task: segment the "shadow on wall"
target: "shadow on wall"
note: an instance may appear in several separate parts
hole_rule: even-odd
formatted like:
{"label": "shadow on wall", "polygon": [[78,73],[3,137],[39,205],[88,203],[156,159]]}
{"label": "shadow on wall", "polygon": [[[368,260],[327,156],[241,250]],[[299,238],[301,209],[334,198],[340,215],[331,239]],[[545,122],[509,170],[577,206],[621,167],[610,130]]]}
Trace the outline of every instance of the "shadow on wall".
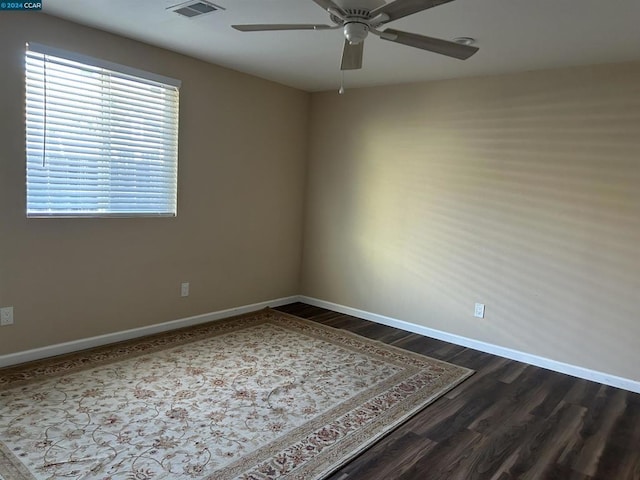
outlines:
{"label": "shadow on wall", "polygon": [[[609,76],[604,69],[580,83],[580,72],[556,76],[551,72],[490,79],[463,80],[356,92],[341,105],[315,103],[318,110],[335,109],[333,115],[356,115],[363,120],[343,153],[328,157],[317,139],[311,169],[340,180],[331,190],[310,189],[311,231],[329,244],[320,282],[308,273],[306,287],[310,295],[483,341],[602,371],[604,357],[608,372],[637,379],[639,331],[634,307],[640,286],[640,193],[640,96],[636,85],[640,77]],[[472,317],[475,300],[487,304],[487,319],[481,322]],[[307,246],[306,268],[318,264]],[[332,171],[343,161],[342,178]],[[324,195],[339,195],[339,200],[328,200]]]}

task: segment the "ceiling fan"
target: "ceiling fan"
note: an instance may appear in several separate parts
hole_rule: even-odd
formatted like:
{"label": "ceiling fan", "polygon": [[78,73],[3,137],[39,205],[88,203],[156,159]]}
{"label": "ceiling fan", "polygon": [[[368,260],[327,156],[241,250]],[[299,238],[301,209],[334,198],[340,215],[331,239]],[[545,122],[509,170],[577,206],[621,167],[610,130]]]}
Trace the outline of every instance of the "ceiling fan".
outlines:
{"label": "ceiling fan", "polygon": [[363,47],[365,38],[371,33],[383,39],[459,59],[465,60],[477,52],[478,48],[467,44],[444,40],[388,28],[381,31],[379,28],[392,21],[453,1],[454,0],[395,0],[372,9],[364,8],[343,8],[339,6],[332,0],[312,0],[329,13],[330,20],[334,25],[316,24],[266,24],[232,25],[234,29],[245,32],[300,30],[328,30],[342,28],[345,38],[341,64],[341,70],[356,70],[362,68]]}

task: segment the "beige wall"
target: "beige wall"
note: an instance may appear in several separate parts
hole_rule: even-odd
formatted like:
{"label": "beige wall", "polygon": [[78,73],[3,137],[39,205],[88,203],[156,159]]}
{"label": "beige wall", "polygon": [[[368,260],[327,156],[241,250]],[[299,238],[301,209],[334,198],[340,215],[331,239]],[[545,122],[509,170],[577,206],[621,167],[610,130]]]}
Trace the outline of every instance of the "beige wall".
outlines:
{"label": "beige wall", "polygon": [[[348,91],[343,97],[331,92],[312,95],[310,146],[302,290],[307,295],[475,339],[634,380],[640,381],[640,64],[636,63]],[[473,317],[474,301],[487,304],[484,321]]]}
{"label": "beige wall", "polygon": [[[0,19],[0,306],[14,305],[16,325],[0,328],[0,355],[281,297],[298,293],[309,94],[304,93],[143,44],[42,15],[4,12]],[[25,219],[24,87],[23,72],[24,44],[28,41],[39,42],[181,79],[178,218],[171,219]],[[179,296],[180,281],[191,282],[191,294],[187,299]]]}
{"label": "beige wall", "polygon": [[[19,13],[3,13],[0,23],[0,306],[14,305],[16,325],[0,328],[0,355],[299,293],[634,380],[640,380],[640,324],[636,310],[640,280],[640,63],[348,91],[343,97],[330,92],[310,95],[123,38],[48,17]],[[34,41],[87,54],[181,79],[179,215],[176,219],[25,219],[24,195],[23,54],[26,41]],[[487,304],[486,320],[472,316],[474,301]],[[191,281],[191,297],[179,298],[179,282]],[[299,283],[303,217],[305,234],[301,290]]]}

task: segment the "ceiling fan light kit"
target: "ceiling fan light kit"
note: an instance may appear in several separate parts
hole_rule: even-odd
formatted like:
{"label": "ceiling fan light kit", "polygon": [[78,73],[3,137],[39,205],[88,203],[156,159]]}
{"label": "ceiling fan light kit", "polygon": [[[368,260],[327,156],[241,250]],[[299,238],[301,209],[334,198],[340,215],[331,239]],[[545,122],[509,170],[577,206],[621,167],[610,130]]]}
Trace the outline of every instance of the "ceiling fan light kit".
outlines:
{"label": "ceiling fan light kit", "polygon": [[351,45],[356,45],[364,41],[367,36],[369,31],[369,27],[367,24],[358,22],[350,22],[345,24],[343,29],[345,38],[348,40]]}
{"label": "ceiling fan light kit", "polygon": [[469,37],[459,37],[452,41],[435,38],[388,28],[384,30],[378,30],[388,23],[413,14],[453,1],[454,0],[396,0],[371,10],[364,8],[342,8],[331,0],[312,0],[329,14],[329,18],[333,25],[315,24],[271,24],[231,25],[234,29],[244,32],[290,30],[330,30],[342,28],[345,39],[341,64],[341,71],[362,69],[363,46],[365,38],[371,33],[385,40],[463,60],[468,58],[477,52],[478,48],[472,45],[476,41]]}

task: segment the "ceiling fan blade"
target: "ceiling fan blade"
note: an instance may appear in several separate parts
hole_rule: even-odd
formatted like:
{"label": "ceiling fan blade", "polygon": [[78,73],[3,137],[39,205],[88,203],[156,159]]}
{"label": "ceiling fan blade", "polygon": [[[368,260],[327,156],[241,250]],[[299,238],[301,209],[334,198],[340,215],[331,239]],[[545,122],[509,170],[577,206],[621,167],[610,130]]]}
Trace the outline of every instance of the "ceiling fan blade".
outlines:
{"label": "ceiling fan blade", "polygon": [[394,42],[433,52],[459,59],[464,60],[476,53],[479,49],[475,47],[454,42],[412,33],[399,31],[392,29],[387,29],[382,32],[381,38]]}
{"label": "ceiling fan blade", "polygon": [[350,44],[348,40],[345,40],[342,57],[341,66],[341,70],[356,70],[362,68],[363,52],[364,41],[360,42],[359,44],[355,45]]}
{"label": "ceiling fan blade", "polygon": [[342,8],[335,3],[331,0],[311,0],[313,1],[326,11],[330,10],[328,9],[333,9],[339,12],[343,12]]}
{"label": "ceiling fan blade", "polygon": [[317,24],[250,24],[248,25],[232,25],[232,28],[244,32],[269,31],[296,30],[317,30],[332,29],[333,27],[327,25]]}
{"label": "ceiling fan blade", "polygon": [[387,23],[415,13],[441,5],[452,1],[454,0],[397,0],[379,7],[371,12],[371,17],[373,18],[380,14],[385,14],[390,18],[381,23]]}

